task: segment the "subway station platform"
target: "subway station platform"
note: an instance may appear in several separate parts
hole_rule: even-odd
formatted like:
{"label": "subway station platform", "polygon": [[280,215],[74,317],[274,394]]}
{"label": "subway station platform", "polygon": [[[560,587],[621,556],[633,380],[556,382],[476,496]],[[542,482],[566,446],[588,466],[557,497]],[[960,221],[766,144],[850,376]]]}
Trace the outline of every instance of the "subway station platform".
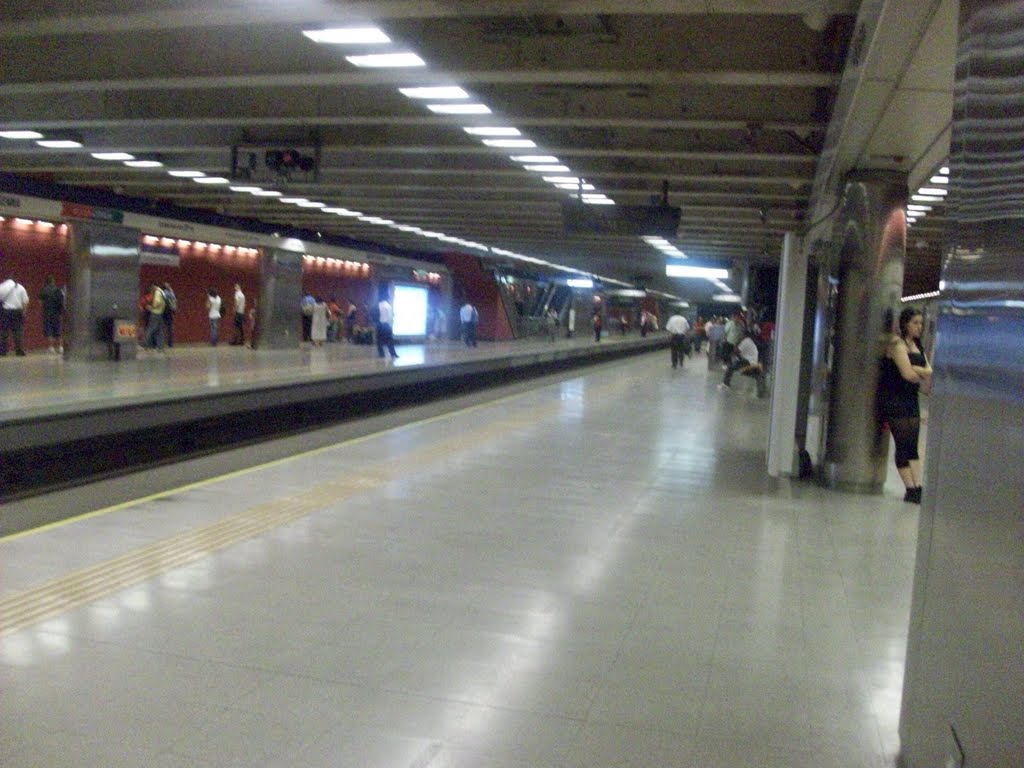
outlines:
{"label": "subway station platform", "polygon": [[[280,351],[254,350],[248,347],[191,345],[161,351],[140,351],[137,359],[81,362],[46,353],[0,359],[0,500],[10,500],[107,476],[125,470],[155,465],[371,415],[401,405],[408,405],[567,368],[637,354],[668,344],[664,333],[642,338],[638,335],[606,335],[599,344],[591,336],[482,343],[470,349],[457,340],[398,345],[398,358],[378,357],[374,346],[339,343]],[[0,535],[52,520],[56,512],[37,512],[24,519],[8,513],[0,522]]]}
{"label": "subway station platform", "polygon": [[[229,767],[488,768],[881,768],[894,765],[918,514],[889,484],[883,497],[832,493],[812,483],[772,480],[763,470],[769,403],[742,389],[719,392],[720,373],[699,357],[672,371],[667,352],[659,350],[408,406],[349,422],[36,497],[52,506],[82,505],[88,514],[0,539],[0,762],[7,768]],[[121,369],[121,374],[180,364],[204,388],[202,357],[222,373],[249,351],[182,350]],[[294,368],[311,367],[322,350],[289,353]],[[437,354],[485,356],[485,347]],[[392,365],[362,358],[367,373]]]}

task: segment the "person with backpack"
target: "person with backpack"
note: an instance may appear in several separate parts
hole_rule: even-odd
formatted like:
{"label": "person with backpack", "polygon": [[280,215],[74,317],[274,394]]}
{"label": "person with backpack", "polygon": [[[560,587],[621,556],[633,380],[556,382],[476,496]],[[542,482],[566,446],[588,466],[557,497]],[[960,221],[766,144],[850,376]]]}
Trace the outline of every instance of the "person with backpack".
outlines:
{"label": "person with backpack", "polygon": [[169,282],[165,281],[161,287],[164,295],[165,305],[163,316],[164,329],[166,341],[166,346],[171,349],[174,345],[174,338],[173,333],[175,316],[178,309],[178,304],[176,296]]}
{"label": "person with backpack", "polygon": [[147,309],[149,313],[145,329],[144,348],[163,350],[164,346],[164,321],[163,317],[166,307],[166,301],[163,291],[157,284],[152,283],[149,294],[149,303]]}

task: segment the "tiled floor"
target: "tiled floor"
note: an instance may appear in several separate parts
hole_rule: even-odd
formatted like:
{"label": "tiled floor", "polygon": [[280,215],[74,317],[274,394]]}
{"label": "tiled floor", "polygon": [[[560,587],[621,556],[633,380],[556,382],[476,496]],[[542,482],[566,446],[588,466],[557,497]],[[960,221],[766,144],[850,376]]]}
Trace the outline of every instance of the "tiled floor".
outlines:
{"label": "tiled floor", "polygon": [[879,768],[893,764],[918,510],[901,502],[896,484],[882,497],[839,494],[804,483],[775,482],[763,472],[768,403],[740,392],[719,393],[702,359],[672,372],[667,352],[600,366],[490,403],[418,422],[67,524],[0,541],[0,596],[8,627],[15,610],[39,609],[31,623],[0,638],[0,765],[39,766],[466,768],[588,768],[616,766],[758,768]]}

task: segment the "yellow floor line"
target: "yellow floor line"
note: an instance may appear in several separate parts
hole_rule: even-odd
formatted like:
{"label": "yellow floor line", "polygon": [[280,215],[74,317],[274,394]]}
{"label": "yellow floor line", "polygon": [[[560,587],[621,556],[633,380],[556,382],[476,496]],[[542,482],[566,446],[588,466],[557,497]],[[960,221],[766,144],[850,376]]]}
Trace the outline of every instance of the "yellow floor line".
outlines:
{"label": "yellow floor line", "polygon": [[68,611],[282,526],[341,502],[354,495],[386,485],[398,477],[406,480],[413,471],[447,462],[452,456],[476,450],[507,435],[526,424],[545,424],[562,408],[560,402],[492,422],[471,432],[460,432],[401,457],[390,457],[386,465],[359,469],[359,474],[324,481],[296,495],[262,503],[240,513],[203,527],[192,529],[99,563],[84,567],[0,599],[0,637]]}

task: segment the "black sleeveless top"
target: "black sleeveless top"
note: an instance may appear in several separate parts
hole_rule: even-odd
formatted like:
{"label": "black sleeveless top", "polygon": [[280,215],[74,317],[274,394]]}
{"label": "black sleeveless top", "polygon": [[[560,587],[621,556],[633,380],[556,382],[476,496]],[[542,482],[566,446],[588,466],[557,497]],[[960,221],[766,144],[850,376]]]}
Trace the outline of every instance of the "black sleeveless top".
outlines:
{"label": "black sleeveless top", "polygon": [[[890,418],[919,418],[920,414],[918,394],[920,385],[916,382],[909,382],[903,378],[895,362],[887,356],[882,358],[877,400],[878,415],[883,420]],[[922,352],[907,352],[912,366],[925,367],[928,360]]]}

